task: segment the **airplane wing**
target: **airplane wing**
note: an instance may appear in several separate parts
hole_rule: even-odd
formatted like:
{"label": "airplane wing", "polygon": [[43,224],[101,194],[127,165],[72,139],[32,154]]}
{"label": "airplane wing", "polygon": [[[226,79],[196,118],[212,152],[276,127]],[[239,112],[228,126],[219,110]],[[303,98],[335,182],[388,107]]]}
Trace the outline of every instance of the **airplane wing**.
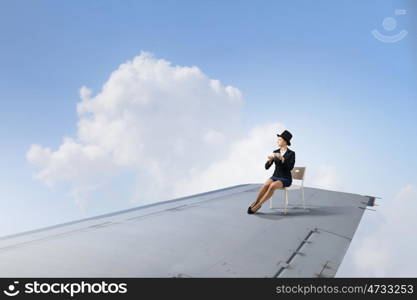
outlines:
{"label": "airplane wing", "polygon": [[286,215],[283,214],[283,190],[276,190],[272,198],[274,209],[266,201],[256,214],[247,215],[247,208],[255,199],[261,184],[243,184],[152,204],[21,233],[0,237],[0,277],[334,277],[352,239],[367,206],[374,206],[375,197],[308,187],[304,187],[306,209],[302,208],[301,192],[297,190],[288,190],[289,207]]}

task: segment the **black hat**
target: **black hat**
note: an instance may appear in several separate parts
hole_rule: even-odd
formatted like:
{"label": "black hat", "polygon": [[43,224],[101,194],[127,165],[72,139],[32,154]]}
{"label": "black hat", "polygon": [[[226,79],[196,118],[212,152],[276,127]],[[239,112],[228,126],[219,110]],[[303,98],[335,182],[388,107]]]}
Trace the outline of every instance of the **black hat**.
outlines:
{"label": "black hat", "polygon": [[285,139],[285,142],[286,140],[288,146],[292,145],[291,144],[290,141],[292,137],[292,135],[289,131],[285,130],[280,134],[277,134],[278,137],[280,137],[280,136]]}

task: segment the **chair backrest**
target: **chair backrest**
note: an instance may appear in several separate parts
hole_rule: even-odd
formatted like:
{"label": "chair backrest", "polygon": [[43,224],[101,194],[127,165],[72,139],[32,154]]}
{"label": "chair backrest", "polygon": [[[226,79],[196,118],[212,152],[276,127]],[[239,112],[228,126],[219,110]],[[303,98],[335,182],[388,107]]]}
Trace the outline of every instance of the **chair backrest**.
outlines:
{"label": "chair backrest", "polygon": [[306,167],[294,167],[291,171],[291,172],[293,179],[302,180],[304,180],[305,171]]}

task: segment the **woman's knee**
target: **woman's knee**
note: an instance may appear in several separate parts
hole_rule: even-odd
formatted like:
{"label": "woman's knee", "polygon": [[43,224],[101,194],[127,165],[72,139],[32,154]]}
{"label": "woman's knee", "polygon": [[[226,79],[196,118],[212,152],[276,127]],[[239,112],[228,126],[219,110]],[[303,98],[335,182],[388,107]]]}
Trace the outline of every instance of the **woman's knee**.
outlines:
{"label": "woman's knee", "polygon": [[273,181],[270,179],[269,179],[264,183],[263,188],[269,188],[269,187]]}
{"label": "woman's knee", "polygon": [[272,191],[272,192],[276,189],[276,185],[277,184],[273,183],[269,185],[268,190],[268,191]]}

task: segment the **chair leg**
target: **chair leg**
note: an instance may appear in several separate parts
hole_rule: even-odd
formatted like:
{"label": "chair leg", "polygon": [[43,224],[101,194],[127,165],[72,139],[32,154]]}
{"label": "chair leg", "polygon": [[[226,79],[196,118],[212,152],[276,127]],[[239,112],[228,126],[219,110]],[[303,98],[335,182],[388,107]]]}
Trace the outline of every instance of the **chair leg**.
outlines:
{"label": "chair leg", "polygon": [[306,208],[305,205],[304,193],[304,189],[302,188],[301,190],[302,194],[303,208],[305,209]]}
{"label": "chair leg", "polygon": [[272,203],[273,197],[271,197],[269,201],[270,203],[270,209],[274,208],[272,207]]}

